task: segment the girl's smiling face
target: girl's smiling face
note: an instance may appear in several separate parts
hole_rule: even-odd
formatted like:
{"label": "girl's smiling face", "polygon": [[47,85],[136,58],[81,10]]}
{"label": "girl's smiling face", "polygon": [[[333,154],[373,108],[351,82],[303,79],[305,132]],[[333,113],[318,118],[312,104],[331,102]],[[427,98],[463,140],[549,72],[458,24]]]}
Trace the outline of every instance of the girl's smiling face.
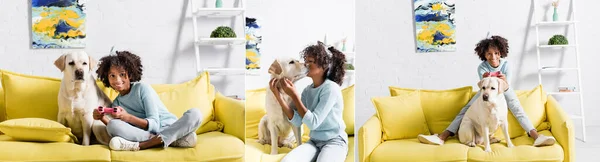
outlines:
{"label": "girl's smiling face", "polygon": [[130,89],[130,80],[127,72],[123,67],[119,66],[120,67],[115,66],[111,66],[108,75],[108,79],[112,88],[121,94],[124,95],[128,93]]}
{"label": "girl's smiling face", "polygon": [[489,47],[487,51],[485,53],[485,57],[487,61],[491,66],[495,68],[499,66],[500,62],[501,55],[499,50],[495,47]]}

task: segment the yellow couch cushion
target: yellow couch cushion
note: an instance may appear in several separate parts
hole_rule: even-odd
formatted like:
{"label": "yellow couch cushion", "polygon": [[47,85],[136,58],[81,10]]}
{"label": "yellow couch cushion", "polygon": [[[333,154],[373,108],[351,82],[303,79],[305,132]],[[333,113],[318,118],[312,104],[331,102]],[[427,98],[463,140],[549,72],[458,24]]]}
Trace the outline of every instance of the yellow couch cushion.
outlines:
{"label": "yellow couch cushion", "polygon": [[352,85],[343,89],[342,88],[342,93],[344,102],[343,119],[346,126],[345,132],[349,135],[354,135],[354,126],[355,106],[355,85]]}
{"label": "yellow couch cushion", "polygon": [[[275,155],[270,155],[270,145],[262,145],[256,142],[258,140],[251,138],[247,138],[246,141],[245,151],[246,161],[259,162],[278,162],[282,160],[285,155],[292,150],[286,147],[280,148],[277,150],[279,154]],[[349,149],[346,158],[345,162],[354,162],[354,137],[350,136],[348,139],[349,141],[348,145]]]}
{"label": "yellow couch cushion", "polygon": [[420,134],[429,134],[429,132],[423,111],[421,107],[420,97],[418,92],[412,92],[408,93],[402,93],[393,97],[379,97],[371,98],[382,125],[383,136],[383,140],[389,140],[413,138]]}
{"label": "yellow couch cushion", "polygon": [[245,126],[246,130],[246,137],[251,138],[258,139],[258,126],[261,119],[266,113],[265,106],[266,88],[259,88],[261,89],[248,90],[245,92],[246,100],[245,108],[246,110],[245,118],[246,122]]}
{"label": "yellow couch cushion", "polygon": [[[560,144],[556,143],[555,145],[542,147],[536,147],[532,146],[534,140],[525,135],[512,139],[512,141],[515,146],[514,148],[507,148],[504,140],[500,143],[492,144],[491,146],[492,152],[488,153],[483,150],[484,146],[480,146],[469,148],[468,153],[468,161],[520,161],[536,162],[563,161],[564,159],[564,153],[562,148]],[[553,136],[549,131],[542,131],[538,133],[548,136]]]}
{"label": "yellow couch cushion", "polygon": [[412,139],[408,139],[385,141],[375,148],[369,157],[372,162],[404,161],[417,162],[449,161],[467,161],[467,152],[469,147],[460,143],[457,139],[453,138],[447,140],[444,145],[439,146],[437,145],[422,144],[417,139],[413,138]]}
{"label": "yellow couch cushion", "polygon": [[103,161],[107,162],[111,160],[110,152],[107,146],[99,145],[83,146],[72,143],[59,142],[53,143],[20,142],[5,135],[0,135],[0,148],[3,148],[0,152],[0,161]]}
{"label": "yellow couch cushion", "polygon": [[[4,91],[0,83],[0,122],[5,120],[6,114],[5,114],[4,97]],[[2,75],[0,70],[0,72],[0,82],[2,81],[1,77]]]}
{"label": "yellow couch cushion", "polygon": [[203,134],[197,135],[198,138],[196,147],[192,148],[181,148],[171,147],[167,149],[159,148],[155,148],[139,151],[111,151],[112,161],[239,161],[243,161],[244,153],[244,142],[234,136],[220,132],[209,132]]}
{"label": "yellow couch cushion", "polygon": [[5,92],[5,99],[6,119],[26,118],[30,117],[43,118],[56,121],[58,110],[58,93],[61,81],[59,79],[27,75],[4,71],[2,73],[2,86]]}
{"label": "yellow couch cushion", "polygon": [[66,127],[58,122],[46,119],[40,118],[22,118],[18,119],[12,119],[4,121],[0,123],[0,131],[9,136],[20,141],[50,142],[76,142],[77,138],[71,133],[71,129]]}
{"label": "yellow couch cushion", "polygon": [[460,111],[468,102],[471,97],[472,90],[471,86],[462,87],[453,89],[443,90],[424,90],[404,88],[394,87],[390,86],[390,90],[392,97],[400,94],[418,91],[420,95],[421,103],[422,108],[426,119],[430,134],[438,134],[442,132],[449,126],[452,121]]}
{"label": "yellow couch cushion", "polygon": [[[547,100],[547,94],[543,91],[543,87],[540,85],[530,90],[525,90],[517,91],[516,93],[521,104],[524,110],[535,129],[539,127],[543,128],[545,127],[540,125],[545,121],[546,121],[546,117],[545,104]],[[509,133],[511,138],[517,137],[519,136],[526,135],[526,131],[524,130],[511,112],[509,111],[508,115],[509,129]],[[504,138],[501,130],[495,132],[495,136]],[[544,130],[542,129],[537,131]]]}
{"label": "yellow couch cushion", "polygon": [[[196,132],[197,134],[212,131],[217,131],[222,130],[222,123],[214,120],[214,110],[210,92],[210,81],[207,73],[203,73],[192,80],[179,84],[151,84],[152,87],[158,95],[162,103],[166,106],[168,110],[179,118],[188,110],[192,108],[198,108],[201,112],[203,116],[202,118],[201,127]],[[105,88],[104,91],[113,101],[119,93],[111,88]]]}

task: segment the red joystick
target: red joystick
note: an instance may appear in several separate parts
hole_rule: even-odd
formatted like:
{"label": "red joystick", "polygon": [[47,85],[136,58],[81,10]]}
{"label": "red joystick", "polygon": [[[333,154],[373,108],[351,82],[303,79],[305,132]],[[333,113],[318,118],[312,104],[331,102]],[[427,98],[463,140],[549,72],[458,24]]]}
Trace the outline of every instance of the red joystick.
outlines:
{"label": "red joystick", "polygon": [[115,108],[117,107],[113,108],[107,107],[107,108],[100,106],[99,105],[98,110],[101,113],[109,113],[114,114],[121,111],[119,110],[121,109]]}
{"label": "red joystick", "polygon": [[502,73],[499,71],[495,71],[497,72],[491,72],[489,73],[489,77],[496,77],[500,75]]}

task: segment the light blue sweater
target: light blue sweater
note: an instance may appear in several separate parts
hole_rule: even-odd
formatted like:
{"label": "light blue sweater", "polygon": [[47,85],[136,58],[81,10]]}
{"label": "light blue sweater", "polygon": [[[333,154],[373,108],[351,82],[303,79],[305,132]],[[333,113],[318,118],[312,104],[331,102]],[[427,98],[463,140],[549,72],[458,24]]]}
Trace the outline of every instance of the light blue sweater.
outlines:
{"label": "light blue sweater", "polygon": [[510,77],[509,68],[508,62],[504,59],[500,59],[500,63],[498,67],[495,68],[490,65],[487,61],[483,61],[482,64],[481,62],[478,68],[478,74],[481,81],[482,78],[484,77],[482,77],[485,72],[492,72],[501,71],[501,73],[505,75],[507,82],[511,83],[510,82]]}
{"label": "light blue sweater", "polygon": [[168,111],[165,105],[163,104],[158,95],[150,85],[137,82],[133,82],[135,83],[131,83],[131,88],[129,93],[125,95],[118,95],[113,102],[113,107],[120,106],[127,111],[127,113],[142,119],[146,119],[148,122],[148,131],[155,133],[159,132],[161,127],[165,126],[170,125],[176,121],[177,117]]}
{"label": "light blue sweater", "polygon": [[343,98],[340,86],[336,83],[327,79],[324,83],[318,87],[314,87],[314,84],[311,84],[304,89],[301,95],[301,100],[308,110],[302,119],[294,107],[290,106],[294,109],[294,116],[290,121],[294,126],[298,127],[305,123],[310,130],[311,130],[309,135],[313,140],[325,141],[340,136],[347,142],[348,140],[348,136],[345,131],[346,126],[343,120]]}

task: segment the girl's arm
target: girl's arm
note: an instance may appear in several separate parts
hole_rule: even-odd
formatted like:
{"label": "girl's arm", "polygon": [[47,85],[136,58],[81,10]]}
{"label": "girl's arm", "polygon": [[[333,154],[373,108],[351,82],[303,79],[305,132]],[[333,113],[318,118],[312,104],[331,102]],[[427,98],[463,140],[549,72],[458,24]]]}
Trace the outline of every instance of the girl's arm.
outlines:
{"label": "girl's arm", "polygon": [[[332,111],[333,107],[338,99],[337,97],[341,94],[341,90],[328,86],[329,87],[324,87],[323,91],[317,96],[319,100],[316,106],[312,111],[308,110],[304,107],[298,109],[300,116],[302,116],[302,123],[306,124],[309,129],[313,130],[319,127],[322,122],[324,121],[328,114]],[[339,91],[340,93],[336,93],[333,91]],[[299,103],[296,100],[295,103]]]}

